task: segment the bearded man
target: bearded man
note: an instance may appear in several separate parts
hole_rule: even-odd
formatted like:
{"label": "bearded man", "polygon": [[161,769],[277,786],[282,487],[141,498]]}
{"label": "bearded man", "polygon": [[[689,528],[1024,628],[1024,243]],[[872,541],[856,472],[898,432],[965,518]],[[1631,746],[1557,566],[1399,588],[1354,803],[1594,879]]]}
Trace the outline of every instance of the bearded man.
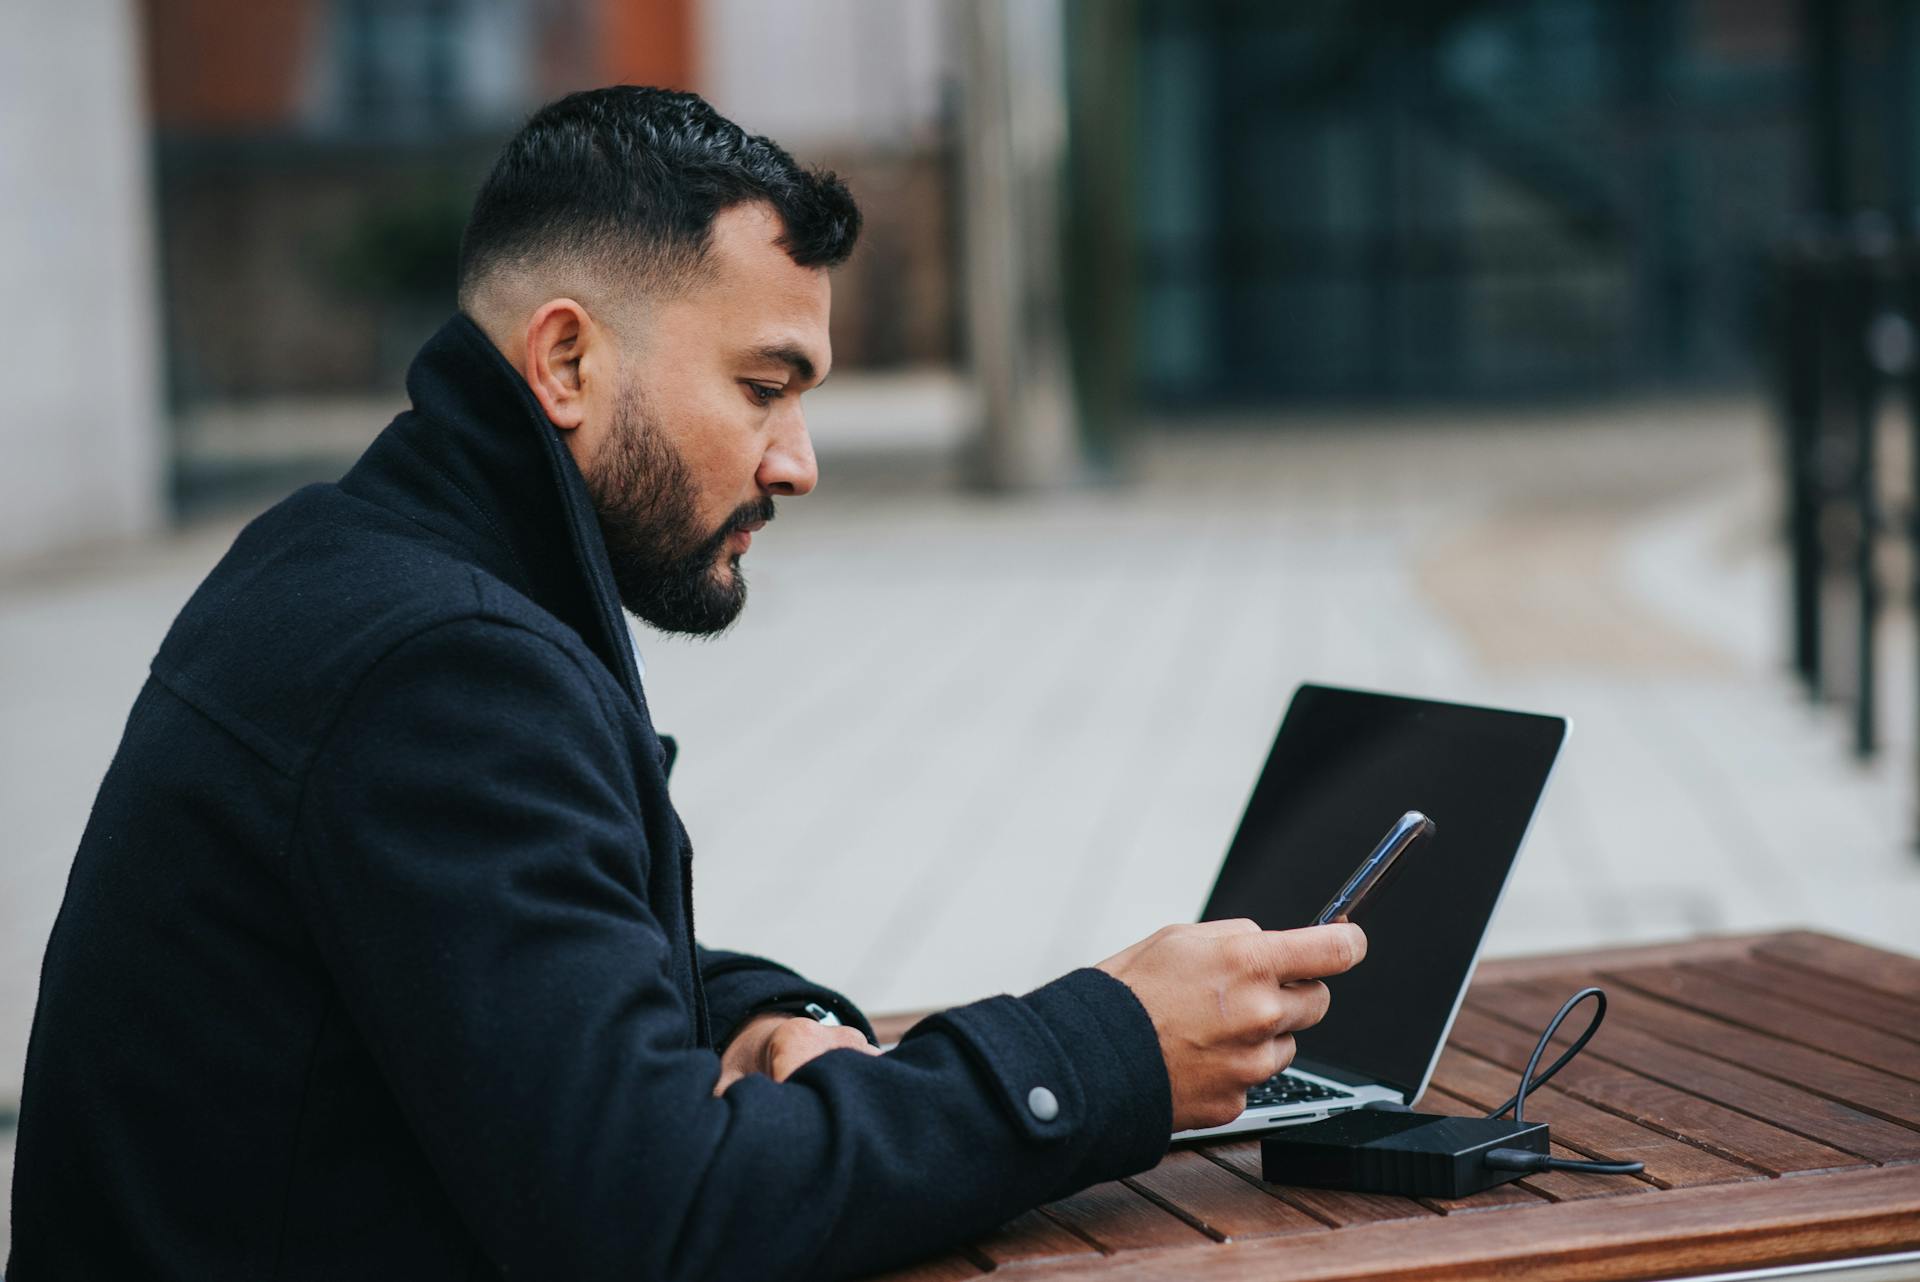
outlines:
{"label": "bearded man", "polygon": [[421,351],[407,378],[411,403],[340,482],[302,490],[251,523],[186,606],[159,650],[92,812],[45,961],[19,1121],[11,1278],[587,1279],[844,1277],[905,1261],[982,1233],[1032,1205],[1153,1165],[1173,1130],[1228,1121],[1327,1006],[1323,977],[1357,961],[1365,941],[1350,925],[1268,934],[1245,922],[1176,927],[1021,997],[999,996],[930,1017],[882,1056],[857,1006],[773,963],[696,944],[687,835],[667,794],[672,747],[654,732],[622,607],[664,631],[711,633],[727,627],[746,599],[739,563],[781,499],[806,495],[817,477],[800,398],[828,375],[829,271],[852,251],[860,219],[847,189],[683,94],[621,86],[575,95],[544,108],[508,144],[478,196],[462,245],[460,310]]}

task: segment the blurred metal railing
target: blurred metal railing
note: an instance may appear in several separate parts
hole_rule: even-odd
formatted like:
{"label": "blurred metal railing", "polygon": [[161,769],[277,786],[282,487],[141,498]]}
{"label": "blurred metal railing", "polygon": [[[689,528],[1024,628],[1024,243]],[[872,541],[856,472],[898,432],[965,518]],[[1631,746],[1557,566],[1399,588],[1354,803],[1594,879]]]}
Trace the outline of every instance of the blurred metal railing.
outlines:
{"label": "blurred metal railing", "polygon": [[[1842,228],[1810,229],[1780,251],[1775,267],[1778,304],[1775,362],[1786,475],[1785,498],[1791,565],[1790,635],[1793,666],[1812,699],[1846,703],[1850,712],[1853,751],[1862,759],[1875,755],[1881,744],[1878,626],[1889,595],[1888,566],[1904,550],[1908,602],[1920,602],[1920,376],[1914,357],[1916,324],[1920,324],[1920,237],[1879,215],[1864,215]],[[1905,402],[1908,476],[1885,475],[1883,413],[1891,397]]]}

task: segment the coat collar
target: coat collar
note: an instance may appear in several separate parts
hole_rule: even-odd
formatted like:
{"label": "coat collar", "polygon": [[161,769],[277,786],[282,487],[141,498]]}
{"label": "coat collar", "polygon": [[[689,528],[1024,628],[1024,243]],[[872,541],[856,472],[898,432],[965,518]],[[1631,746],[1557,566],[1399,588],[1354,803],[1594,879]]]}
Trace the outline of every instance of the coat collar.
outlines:
{"label": "coat collar", "polygon": [[640,678],[603,539],[585,483],[574,460],[520,374],[470,319],[457,313],[420,349],[405,380],[412,406],[385,430],[340,484],[350,493],[398,512],[446,539],[577,632],[636,699],[641,700]]}

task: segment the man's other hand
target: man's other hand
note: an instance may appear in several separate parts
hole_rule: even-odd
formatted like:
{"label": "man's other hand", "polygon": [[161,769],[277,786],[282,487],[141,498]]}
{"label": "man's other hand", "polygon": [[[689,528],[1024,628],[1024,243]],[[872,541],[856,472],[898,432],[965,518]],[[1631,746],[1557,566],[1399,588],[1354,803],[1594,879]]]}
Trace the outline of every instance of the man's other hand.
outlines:
{"label": "man's other hand", "polygon": [[1366,935],[1353,924],[1334,924],[1284,931],[1262,931],[1254,921],[1242,919],[1169,926],[1098,965],[1129,986],[1146,1009],[1157,1033],[1169,1076],[1175,1131],[1226,1124],[1245,1110],[1245,1091],[1289,1066],[1295,1054],[1293,1033],[1317,1023],[1328,1010],[1329,993],[1321,978],[1346,972],[1366,955]]}
{"label": "man's other hand", "polygon": [[809,1018],[773,1012],[754,1017],[740,1027],[721,1055],[722,1070],[712,1094],[721,1096],[732,1084],[748,1074],[761,1073],[781,1082],[810,1060],[830,1050],[848,1048],[875,1055],[881,1052],[852,1027],[827,1025]]}

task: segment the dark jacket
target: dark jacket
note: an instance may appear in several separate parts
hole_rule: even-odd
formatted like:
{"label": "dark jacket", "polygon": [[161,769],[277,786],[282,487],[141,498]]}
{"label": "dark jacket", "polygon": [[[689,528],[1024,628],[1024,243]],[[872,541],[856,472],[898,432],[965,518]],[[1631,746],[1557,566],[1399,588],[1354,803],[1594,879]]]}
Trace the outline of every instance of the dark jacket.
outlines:
{"label": "dark jacket", "polygon": [[[781,1084],[749,1076],[716,1100],[717,1046],[754,1007],[808,995],[866,1028],[853,1006],[770,962],[701,950],[694,941],[688,839],[668,797],[666,772],[582,478],[521,379],[471,322],[456,317],[422,351],[407,380],[412,403],[340,483],[307,487],[253,522],[186,606],[159,651],[97,799],[45,957],[18,1130],[11,1279],[583,1279],[839,1277],[898,1263],[981,1233],[1026,1207],[1153,1164],[1170,1130],[1169,1087],[1150,1020],[1124,984],[1084,969],[1020,998],[995,997],[926,1019],[887,1057],[829,1052]],[[1029,1093],[1046,1086],[1058,1115],[1036,1116]]]}

